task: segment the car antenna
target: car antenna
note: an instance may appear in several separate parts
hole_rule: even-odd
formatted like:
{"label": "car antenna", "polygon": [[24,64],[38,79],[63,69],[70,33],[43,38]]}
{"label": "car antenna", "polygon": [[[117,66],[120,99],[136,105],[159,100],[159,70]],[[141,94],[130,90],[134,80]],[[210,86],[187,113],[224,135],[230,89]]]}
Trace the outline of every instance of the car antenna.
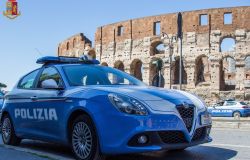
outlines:
{"label": "car antenna", "polygon": [[39,56],[43,56],[43,54],[38,50],[40,49],[36,48],[35,49],[39,55]]}

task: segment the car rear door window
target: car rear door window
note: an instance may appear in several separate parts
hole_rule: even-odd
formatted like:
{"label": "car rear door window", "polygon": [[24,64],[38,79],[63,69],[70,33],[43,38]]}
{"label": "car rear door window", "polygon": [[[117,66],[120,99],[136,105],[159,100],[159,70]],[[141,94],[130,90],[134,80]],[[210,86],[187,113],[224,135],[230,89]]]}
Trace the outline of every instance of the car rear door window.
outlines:
{"label": "car rear door window", "polygon": [[30,89],[34,87],[34,83],[37,75],[39,72],[39,70],[35,70],[37,71],[34,71],[24,77],[20,82],[18,86],[18,88],[25,89]]}

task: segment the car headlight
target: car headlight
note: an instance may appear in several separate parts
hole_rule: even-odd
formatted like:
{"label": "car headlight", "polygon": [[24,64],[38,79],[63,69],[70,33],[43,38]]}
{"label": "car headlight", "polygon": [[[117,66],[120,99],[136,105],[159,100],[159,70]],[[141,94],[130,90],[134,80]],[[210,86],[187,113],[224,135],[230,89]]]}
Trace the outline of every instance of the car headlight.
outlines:
{"label": "car headlight", "polygon": [[148,112],[146,108],[142,103],[135,99],[130,97],[114,94],[113,95],[112,93],[108,95],[110,102],[120,111],[127,114],[138,115],[148,115]]}

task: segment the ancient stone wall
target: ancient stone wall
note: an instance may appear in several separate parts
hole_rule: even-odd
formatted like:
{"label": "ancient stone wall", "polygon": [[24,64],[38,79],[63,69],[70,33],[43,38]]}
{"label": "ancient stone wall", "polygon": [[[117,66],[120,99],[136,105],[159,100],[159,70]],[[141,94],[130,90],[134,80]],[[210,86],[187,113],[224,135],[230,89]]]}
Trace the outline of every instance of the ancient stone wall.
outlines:
{"label": "ancient stone wall", "polygon": [[[200,10],[182,13],[183,17],[183,71],[183,89],[195,92],[204,97],[212,97],[214,100],[235,97],[239,99],[245,99],[249,98],[250,80],[249,68],[250,58],[250,7],[236,7],[234,8],[227,8]],[[165,62],[163,72],[166,88],[178,88],[179,78],[179,64],[180,62],[176,37],[177,29],[177,13],[169,14],[142,18],[125,21],[99,27],[96,32],[95,37],[95,47],[98,59],[104,64],[121,69],[133,75],[151,85],[153,77],[156,73],[156,67],[151,62],[160,58]],[[232,39],[234,43],[231,48],[227,50],[223,50],[223,44],[225,39]],[[162,38],[162,32],[167,33],[169,38]],[[172,49],[170,49],[169,39],[173,40]]]}
{"label": "ancient stone wall", "polygon": [[81,34],[77,34],[71,37],[66,40],[65,40],[58,45],[58,56],[63,56],[76,57],[81,56],[84,52],[85,48],[91,48],[92,43],[88,38],[83,35],[85,34],[79,33]]}

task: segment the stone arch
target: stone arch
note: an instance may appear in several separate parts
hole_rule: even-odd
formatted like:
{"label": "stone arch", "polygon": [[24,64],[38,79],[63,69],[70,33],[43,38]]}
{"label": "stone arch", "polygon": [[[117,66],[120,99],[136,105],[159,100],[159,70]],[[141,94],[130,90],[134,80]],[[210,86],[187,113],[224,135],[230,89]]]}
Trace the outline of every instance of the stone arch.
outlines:
{"label": "stone arch", "polygon": [[245,78],[246,80],[250,80],[250,55],[247,55],[245,59]]}
{"label": "stone arch", "polygon": [[143,80],[142,75],[142,66],[143,68],[142,64],[143,65],[142,61],[138,59],[134,59],[131,64],[130,67],[130,74],[137,78],[138,79],[142,81]]}
{"label": "stone arch", "polygon": [[118,69],[122,71],[126,70],[125,69],[124,65],[122,61],[119,60],[114,63],[114,68]]}
{"label": "stone arch", "polygon": [[[174,62],[172,62],[172,84],[179,84],[179,78],[180,80],[179,76],[180,70],[179,71],[180,65],[180,57],[178,56],[177,58],[176,56]],[[182,78],[182,84],[187,84],[187,73],[185,69],[185,67],[182,59],[182,73],[183,71]]]}
{"label": "stone arch", "polygon": [[222,90],[226,91],[235,90],[236,82],[235,83],[236,71],[236,62],[234,58],[230,56],[226,56],[228,57],[223,57],[222,61],[221,62],[221,67],[222,65],[221,69],[222,73],[221,75],[222,77],[220,78],[222,82],[219,84],[222,84],[221,89]]}
{"label": "stone arch", "polygon": [[250,70],[250,55],[247,55],[245,59],[245,68],[247,71]]}
{"label": "stone arch", "polygon": [[[153,57],[150,62],[149,67],[149,84],[152,85],[153,85],[153,81],[155,76],[158,74],[158,70],[155,64],[153,64],[153,62],[159,60],[163,60],[161,58]],[[164,72],[164,66],[162,69],[162,75]],[[162,77],[163,79],[162,83],[163,82],[165,82],[164,76]],[[164,84],[162,84],[163,86],[161,87],[164,87]]]}
{"label": "stone arch", "polygon": [[74,38],[73,41],[73,48],[77,47],[76,46],[76,38]]}
{"label": "stone arch", "polygon": [[235,46],[236,42],[235,37],[228,35],[230,36],[225,36],[220,39],[220,52],[228,52],[235,51]]}
{"label": "stone arch", "polygon": [[162,41],[158,40],[156,42],[155,40],[152,44],[151,42],[150,51],[150,55],[153,56],[157,54],[164,54],[165,52],[165,47]]}
{"label": "stone arch", "polygon": [[108,63],[106,62],[102,62],[101,65],[103,66],[107,66],[108,68]]}
{"label": "stone arch", "polygon": [[66,45],[66,50],[69,50],[70,48],[70,43],[68,41]]}
{"label": "stone arch", "polygon": [[210,69],[210,63],[207,56],[206,55],[202,55],[198,57],[197,57],[195,61],[195,84],[198,85],[200,83],[206,82],[210,82],[211,78]]}

